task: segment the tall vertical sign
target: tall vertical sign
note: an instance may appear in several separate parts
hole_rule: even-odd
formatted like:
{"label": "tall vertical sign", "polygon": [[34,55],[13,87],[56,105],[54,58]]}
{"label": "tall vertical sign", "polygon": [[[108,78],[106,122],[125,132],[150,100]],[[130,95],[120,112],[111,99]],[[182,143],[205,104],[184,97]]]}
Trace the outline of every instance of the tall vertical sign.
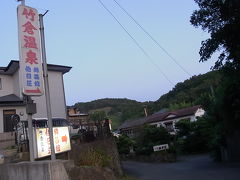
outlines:
{"label": "tall vertical sign", "polygon": [[20,60],[20,70],[22,78],[23,90],[23,94],[31,96],[41,96],[43,93],[43,77],[41,55],[40,39],[39,26],[39,18],[37,10],[33,8],[27,6],[19,5],[17,9],[18,21],[19,42]]}

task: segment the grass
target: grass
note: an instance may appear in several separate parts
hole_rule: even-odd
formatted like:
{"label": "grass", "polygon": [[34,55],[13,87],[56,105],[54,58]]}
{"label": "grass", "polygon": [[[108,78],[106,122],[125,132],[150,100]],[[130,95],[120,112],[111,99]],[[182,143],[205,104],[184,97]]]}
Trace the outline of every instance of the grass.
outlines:
{"label": "grass", "polygon": [[99,149],[97,149],[89,148],[80,159],[80,162],[79,160],[78,165],[85,166],[90,166],[105,167],[109,166],[110,163],[112,159],[112,157],[108,156],[105,152]]}

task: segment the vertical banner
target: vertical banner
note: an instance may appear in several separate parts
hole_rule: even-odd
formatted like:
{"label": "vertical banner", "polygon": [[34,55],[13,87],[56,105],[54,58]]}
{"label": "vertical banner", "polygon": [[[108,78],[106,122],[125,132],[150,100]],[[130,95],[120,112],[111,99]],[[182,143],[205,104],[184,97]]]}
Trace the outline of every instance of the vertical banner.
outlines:
{"label": "vertical banner", "polygon": [[18,23],[19,44],[20,64],[20,71],[22,79],[23,89],[23,94],[31,96],[41,96],[43,93],[43,76],[41,56],[40,37],[39,22],[39,18],[37,10],[33,8],[21,5],[19,5],[17,9]]}

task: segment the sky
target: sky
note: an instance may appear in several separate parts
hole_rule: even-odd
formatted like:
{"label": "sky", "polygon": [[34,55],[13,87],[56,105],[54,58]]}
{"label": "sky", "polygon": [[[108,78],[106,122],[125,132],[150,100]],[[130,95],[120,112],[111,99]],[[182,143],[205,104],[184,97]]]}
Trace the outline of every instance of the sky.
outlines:
{"label": "sky", "polygon": [[[182,1],[176,0],[117,0],[138,22],[143,27],[155,38],[158,42],[188,73],[185,72],[144,33],[116,4],[113,0],[101,0],[115,16],[128,32],[138,43],[142,47],[149,57],[144,54],[117,22],[103,7],[98,0],[26,0],[26,5],[36,8],[38,12],[43,14],[46,10],[50,10],[44,17],[46,51],[48,63],[68,66],[72,67],[71,71],[64,75],[64,82],[67,105],[73,105],[78,102],[86,102],[103,98],[127,98],[139,101],[156,101],[162,95],[168,92],[178,83],[190,78],[193,75],[198,75],[208,72],[215,62],[212,59],[207,62],[199,63],[199,51],[202,41],[209,37],[208,33],[194,27],[190,23],[190,17],[193,11],[199,9],[193,0],[186,0]],[[19,60],[18,43],[17,20],[16,8],[20,3],[15,0],[2,0],[0,8],[0,20],[1,24],[0,33],[0,66],[7,66],[10,60]]]}

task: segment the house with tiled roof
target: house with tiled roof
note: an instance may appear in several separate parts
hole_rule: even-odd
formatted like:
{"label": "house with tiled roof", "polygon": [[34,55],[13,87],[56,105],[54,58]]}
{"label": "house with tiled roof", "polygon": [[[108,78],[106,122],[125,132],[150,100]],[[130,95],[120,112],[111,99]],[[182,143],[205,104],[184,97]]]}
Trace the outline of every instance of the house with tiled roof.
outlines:
{"label": "house with tiled roof", "polygon": [[144,125],[146,123],[146,119],[144,116],[143,118],[133,119],[128,120],[123,123],[118,129],[119,130],[121,134],[125,134],[129,136],[130,137],[132,137],[137,136],[140,131],[140,130]]}
{"label": "house with tiled roof", "polygon": [[[6,67],[0,67],[0,134],[5,133],[12,132],[13,128],[11,120],[11,116],[14,114],[18,114],[20,116],[20,120],[27,120],[26,107],[22,91],[22,83],[19,70],[19,61],[12,60]],[[48,73],[51,105],[52,111],[52,117],[66,118],[66,104],[64,88],[63,75],[70,71],[71,67],[49,64],[47,65]],[[37,113],[33,115],[33,118],[47,118],[47,113],[45,95],[38,97],[32,97],[37,106]],[[1,142],[1,136],[0,139]]]}
{"label": "house with tiled roof", "polygon": [[152,125],[157,127],[161,127],[161,126],[166,128],[170,134],[175,134],[176,132],[175,124],[179,121],[183,119],[189,119],[189,121],[193,122],[197,120],[197,117],[199,117],[203,116],[205,112],[200,105],[196,105],[198,106],[194,106],[177,110],[164,112],[159,112],[152,115],[146,117],[133,120],[130,120],[123,123],[119,128],[119,129],[122,134],[126,134],[132,137],[132,136],[136,136],[138,133],[140,128],[142,127],[146,124]]}

